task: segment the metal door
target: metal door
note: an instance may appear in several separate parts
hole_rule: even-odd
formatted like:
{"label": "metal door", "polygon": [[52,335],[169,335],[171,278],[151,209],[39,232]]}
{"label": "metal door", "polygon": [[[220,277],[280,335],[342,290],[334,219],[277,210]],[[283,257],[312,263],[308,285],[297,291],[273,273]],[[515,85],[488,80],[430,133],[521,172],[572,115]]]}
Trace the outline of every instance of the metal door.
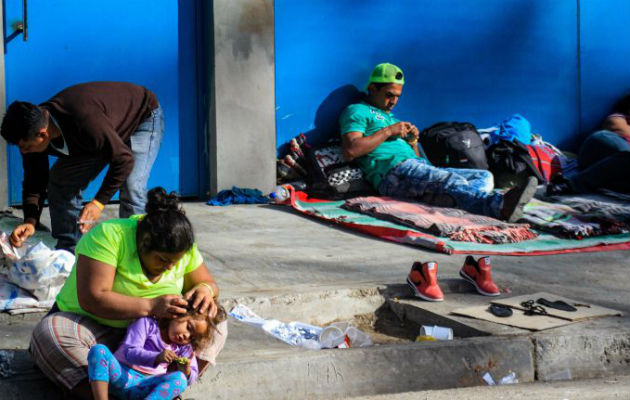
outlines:
{"label": "metal door", "polygon": [[[159,155],[154,165],[148,186],[162,185],[168,190],[176,190],[185,195],[199,195],[199,187],[197,169],[198,158],[196,111],[195,58],[195,29],[186,23],[194,20],[194,2],[183,0],[82,0],[4,0],[4,12],[6,105],[17,100],[41,103],[65,87],[85,81],[128,81],[147,87],[156,93],[165,113],[166,129]],[[22,167],[20,153],[14,145],[8,148],[9,202],[16,205],[21,202]],[[87,200],[96,193],[104,175],[104,171],[96,182],[92,182],[85,194]],[[186,169],[186,174],[179,174],[182,166]],[[180,30],[180,20],[185,22]]]}

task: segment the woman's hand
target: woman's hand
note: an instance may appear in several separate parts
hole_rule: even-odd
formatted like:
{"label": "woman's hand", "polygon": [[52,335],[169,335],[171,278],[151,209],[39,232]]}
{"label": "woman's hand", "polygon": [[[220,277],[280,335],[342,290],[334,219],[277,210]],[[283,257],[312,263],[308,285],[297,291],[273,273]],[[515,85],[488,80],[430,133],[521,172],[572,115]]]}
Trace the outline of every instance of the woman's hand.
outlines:
{"label": "woman's hand", "polygon": [[192,307],[192,308],[197,310],[203,314],[208,310],[210,316],[213,317],[217,314],[217,307],[214,300],[214,292],[208,284],[204,283],[199,283],[187,292],[185,293],[184,297]]}
{"label": "woman's hand", "polygon": [[208,312],[211,317],[215,317],[218,310],[215,301],[219,294],[219,289],[208,269],[203,261],[195,270],[185,275],[184,280],[184,288],[188,290],[184,293],[184,297],[192,307],[202,313]]}
{"label": "woman's hand", "polygon": [[151,310],[150,315],[157,319],[164,318],[172,319],[186,313],[188,304],[187,300],[179,295],[164,295],[151,299]]}

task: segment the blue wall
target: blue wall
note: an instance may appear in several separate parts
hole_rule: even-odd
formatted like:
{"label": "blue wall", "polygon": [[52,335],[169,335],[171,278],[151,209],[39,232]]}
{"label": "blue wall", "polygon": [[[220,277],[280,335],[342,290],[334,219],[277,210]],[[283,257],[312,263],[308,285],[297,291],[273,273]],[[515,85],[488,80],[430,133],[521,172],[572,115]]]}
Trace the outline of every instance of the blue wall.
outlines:
{"label": "blue wall", "polygon": [[623,0],[441,0],[356,1],[352,0],[275,0],[277,144],[281,145],[300,132],[306,132],[310,141],[316,143],[338,135],[336,120],[339,112],[363,90],[369,73],[375,64],[386,61],[399,65],[405,72],[406,83],[402,98],[394,111],[398,118],[412,121],[421,128],[445,120],[469,121],[480,127],[488,127],[517,112],[529,119],[535,132],[542,134],[545,139],[564,148],[573,148],[578,144],[579,134],[597,126],[615,100],[630,87],[630,2]]}
{"label": "blue wall", "polygon": [[[198,137],[196,99],[195,3],[187,0],[172,0],[156,2],[145,0],[82,1],[79,8],[75,0],[53,0],[44,2],[28,2],[29,38],[25,43],[20,35],[5,45],[6,103],[21,100],[37,103],[44,101],[62,89],[75,83],[96,80],[130,81],[147,87],[155,92],[165,112],[166,131],[158,157],[154,165],[148,186],[162,185],[169,190],[176,190],[185,195],[199,194]],[[21,157],[15,146],[9,146],[8,160],[10,201],[13,205],[21,202],[22,164]],[[8,0],[5,5],[5,37],[12,33],[11,23],[22,19],[22,2]],[[84,198],[90,199],[99,187],[103,172],[98,182],[92,182]]]}
{"label": "blue wall", "polygon": [[630,92],[630,0],[580,0],[580,63],[581,133],[587,133],[597,129],[603,116],[607,115],[622,91]]}

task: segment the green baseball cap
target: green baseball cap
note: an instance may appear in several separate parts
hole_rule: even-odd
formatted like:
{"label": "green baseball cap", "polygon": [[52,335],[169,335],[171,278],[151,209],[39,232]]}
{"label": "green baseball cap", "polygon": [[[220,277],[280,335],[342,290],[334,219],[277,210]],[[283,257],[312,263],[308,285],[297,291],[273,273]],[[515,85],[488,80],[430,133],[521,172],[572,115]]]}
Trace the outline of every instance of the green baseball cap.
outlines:
{"label": "green baseball cap", "polygon": [[393,64],[389,63],[383,63],[376,65],[371,74],[369,80],[368,85],[371,83],[393,83],[397,84],[404,85],[404,76],[403,72],[400,68]]}

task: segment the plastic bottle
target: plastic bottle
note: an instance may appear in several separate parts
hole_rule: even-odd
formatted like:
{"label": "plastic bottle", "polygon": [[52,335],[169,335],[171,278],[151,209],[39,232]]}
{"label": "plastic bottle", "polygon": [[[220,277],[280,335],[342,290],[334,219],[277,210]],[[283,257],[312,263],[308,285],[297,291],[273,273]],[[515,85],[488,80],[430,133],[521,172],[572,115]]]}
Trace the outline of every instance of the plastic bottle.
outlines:
{"label": "plastic bottle", "polygon": [[339,348],[362,347],[371,346],[373,343],[369,335],[352,326],[346,322],[337,322],[330,325],[322,330],[319,336],[319,341],[322,348]]}
{"label": "plastic bottle", "polygon": [[281,204],[287,201],[291,197],[290,193],[290,189],[291,189],[290,185],[280,185],[275,188],[275,190],[268,195],[272,203]]}
{"label": "plastic bottle", "polygon": [[319,341],[322,348],[335,348],[339,346],[344,343],[345,335],[343,330],[336,326],[331,325],[323,329],[319,336]]}

